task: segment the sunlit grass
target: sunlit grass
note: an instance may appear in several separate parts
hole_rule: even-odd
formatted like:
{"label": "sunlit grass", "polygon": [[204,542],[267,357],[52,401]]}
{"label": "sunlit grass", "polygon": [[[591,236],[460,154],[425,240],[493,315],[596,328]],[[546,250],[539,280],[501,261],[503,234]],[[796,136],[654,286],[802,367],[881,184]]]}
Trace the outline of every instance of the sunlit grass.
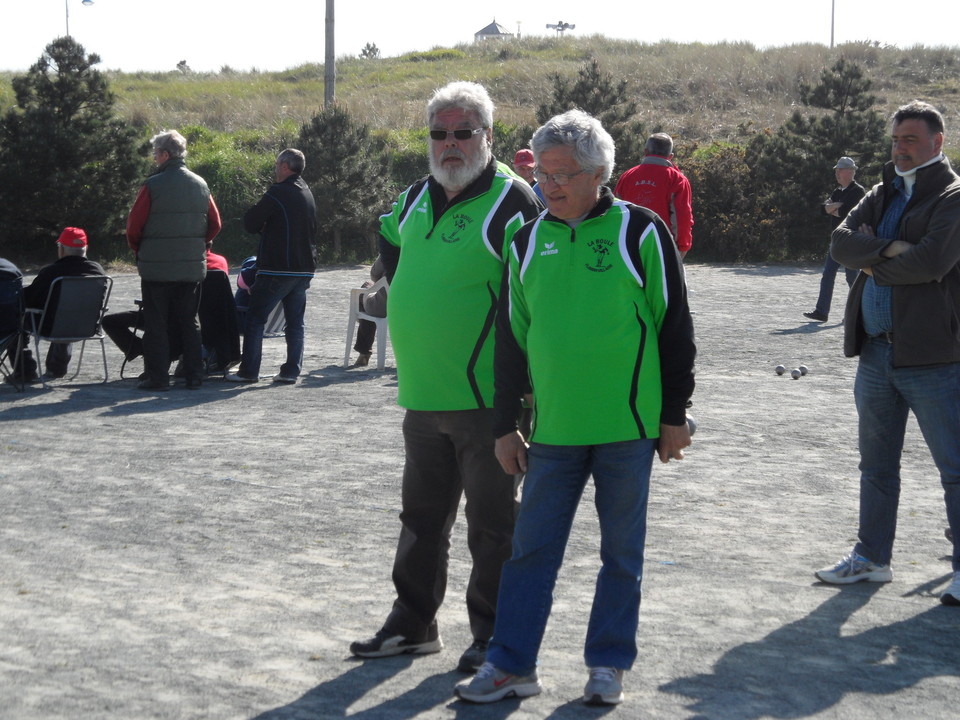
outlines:
{"label": "sunlit grass", "polygon": [[[554,74],[572,77],[586,60],[596,56],[603,71],[627,80],[629,91],[637,97],[643,122],[662,127],[689,145],[741,138],[743,131],[777,127],[800,105],[798,84],[815,82],[821,71],[841,56],[860,65],[872,81],[883,113],[916,96],[938,104],[952,128],[960,117],[960,47],[886,47],[870,42],[849,43],[833,49],[812,43],[760,49],[746,42],[716,44],[624,41],[597,35],[588,37],[536,38],[435,48],[386,59],[339,58],[337,65],[337,101],[374,130],[391,131],[423,127],[425,102],[434,89],[456,79],[474,80],[488,87],[496,103],[498,119],[507,124],[533,124],[537,107],[549,99]],[[108,72],[120,112],[147,133],[165,127],[200,125],[219,131],[255,130],[268,137],[287,123],[304,123],[322,107],[324,99],[324,65],[311,63],[276,72],[236,71],[226,66],[219,73],[143,72]],[[11,73],[0,73],[0,111],[12,106]],[[956,134],[947,136],[948,145],[957,146]]]}

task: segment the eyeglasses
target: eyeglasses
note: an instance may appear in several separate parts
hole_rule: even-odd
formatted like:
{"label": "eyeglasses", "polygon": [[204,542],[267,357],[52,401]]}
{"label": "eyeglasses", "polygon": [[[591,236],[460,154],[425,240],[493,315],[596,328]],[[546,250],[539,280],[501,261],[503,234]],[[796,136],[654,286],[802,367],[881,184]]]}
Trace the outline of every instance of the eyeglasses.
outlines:
{"label": "eyeglasses", "polygon": [[589,170],[585,169],[572,173],[546,173],[538,168],[534,168],[534,176],[537,182],[542,184],[549,180],[558,186],[567,186],[572,178]]}
{"label": "eyeglasses", "polygon": [[486,130],[487,128],[482,127],[475,129],[459,129],[450,131],[442,130],[430,130],[429,135],[432,140],[438,141],[442,141],[446,140],[448,136],[452,134],[456,140],[468,140]]}

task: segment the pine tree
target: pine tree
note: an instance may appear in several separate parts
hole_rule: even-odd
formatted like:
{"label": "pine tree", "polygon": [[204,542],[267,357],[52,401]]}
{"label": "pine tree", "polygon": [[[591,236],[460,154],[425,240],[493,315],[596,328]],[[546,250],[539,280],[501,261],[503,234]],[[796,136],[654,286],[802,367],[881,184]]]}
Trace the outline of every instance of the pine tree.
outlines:
{"label": "pine tree", "polygon": [[345,108],[335,105],[322,110],[301,128],[298,147],[306,155],[306,166],[303,177],[310,186],[316,199],[320,229],[320,244],[325,258],[336,261],[353,260],[368,260],[377,253],[375,240],[379,215],[384,212],[394,194],[389,182],[389,174],[384,152],[371,140],[368,126],[354,121]]}
{"label": "pine tree", "polygon": [[637,103],[628,97],[626,79],[615,82],[610,74],[601,71],[599,63],[594,57],[590,62],[580,67],[576,80],[571,80],[558,74],[553,75],[553,94],[550,102],[540,105],[536,114],[538,122],[542,124],[555,115],[577,108],[597,118],[614,140],[616,149],[616,166],[624,170],[637,164],[642,160],[646,135],[643,123],[635,120],[639,110]]}
{"label": "pine tree", "polygon": [[778,207],[793,230],[791,255],[822,254],[824,237],[831,225],[827,217],[818,218],[818,207],[834,186],[832,169],[840,156],[852,156],[859,166],[858,179],[862,183],[877,175],[887,150],[885,120],[874,108],[877,99],[869,93],[871,83],[856,64],[841,58],[831,68],[822,70],[818,85],[800,84],[800,94],[803,105],[825,111],[818,115],[795,112],[777,131],[758,133],[748,144],[746,160],[752,172],[755,187],[769,205]]}
{"label": "pine tree", "polygon": [[381,56],[381,52],[375,43],[370,43],[368,42],[360,52],[360,58],[365,59],[379,59]]}
{"label": "pine tree", "polygon": [[0,239],[17,253],[31,258],[48,257],[44,243],[57,236],[64,226],[84,227],[93,242],[94,252],[106,250],[108,238],[121,234],[136,185],[145,170],[145,160],[138,155],[137,132],[113,114],[114,98],[103,75],[92,67],[101,61],[96,54],[85,55],[84,48],[68,36],[53,41],[25,75],[15,77],[12,82],[16,103],[0,119]]}

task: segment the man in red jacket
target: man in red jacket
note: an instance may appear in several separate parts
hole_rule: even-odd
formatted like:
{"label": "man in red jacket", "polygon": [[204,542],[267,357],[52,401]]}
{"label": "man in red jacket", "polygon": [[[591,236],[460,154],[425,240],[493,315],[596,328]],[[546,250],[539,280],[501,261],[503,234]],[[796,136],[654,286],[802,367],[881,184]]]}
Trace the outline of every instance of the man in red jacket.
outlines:
{"label": "man in red jacket", "polygon": [[649,209],[658,214],[671,229],[681,257],[685,256],[692,246],[692,228],[694,223],[691,202],[691,188],[688,180],[672,161],[673,155],[673,140],[667,133],[656,133],[647,140],[644,152],[645,156],[642,163],[624,172],[614,189],[616,197]]}

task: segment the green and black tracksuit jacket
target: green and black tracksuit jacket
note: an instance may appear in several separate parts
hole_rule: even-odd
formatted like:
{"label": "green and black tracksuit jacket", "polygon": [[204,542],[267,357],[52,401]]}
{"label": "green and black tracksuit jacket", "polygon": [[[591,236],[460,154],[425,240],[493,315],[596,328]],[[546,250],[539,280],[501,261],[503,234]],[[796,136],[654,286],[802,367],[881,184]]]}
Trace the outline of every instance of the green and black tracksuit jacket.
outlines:
{"label": "green and black tracksuit jacket", "polygon": [[388,307],[388,323],[398,370],[398,403],[406,409],[432,411],[483,409],[493,407],[493,359],[494,325],[504,267],[503,252],[517,230],[540,212],[539,202],[530,188],[494,159],[471,185],[448,202],[442,186],[429,175],[410,186],[399,196],[391,211],[381,216],[381,254],[390,284]]}
{"label": "green and black tracksuit jacket", "polygon": [[682,425],[685,421],[685,408],[694,388],[695,345],[682,265],[670,233],[655,213],[627,202],[616,201],[608,188],[603,188],[597,206],[574,228],[546,212],[516,232],[508,253],[509,266],[501,296],[496,349],[496,436],[515,430],[521,396],[528,381],[534,397],[532,441],[558,445],[588,445],[659,437],[659,424]]}

